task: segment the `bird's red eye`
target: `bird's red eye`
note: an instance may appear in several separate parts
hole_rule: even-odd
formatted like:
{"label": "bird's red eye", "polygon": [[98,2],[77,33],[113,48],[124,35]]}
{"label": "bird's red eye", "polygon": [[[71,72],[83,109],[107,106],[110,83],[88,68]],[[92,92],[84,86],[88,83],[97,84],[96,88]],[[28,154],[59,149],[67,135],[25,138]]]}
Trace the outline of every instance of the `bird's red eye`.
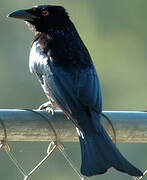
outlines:
{"label": "bird's red eye", "polygon": [[42,16],[48,16],[49,14],[50,13],[46,10],[43,10],[42,12]]}

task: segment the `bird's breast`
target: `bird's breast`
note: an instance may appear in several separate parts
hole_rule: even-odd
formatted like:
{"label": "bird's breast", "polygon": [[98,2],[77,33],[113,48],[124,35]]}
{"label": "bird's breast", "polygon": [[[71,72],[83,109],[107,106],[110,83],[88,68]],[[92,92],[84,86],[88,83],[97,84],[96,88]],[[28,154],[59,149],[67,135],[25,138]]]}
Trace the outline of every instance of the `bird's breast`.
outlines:
{"label": "bird's breast", "polygon": [[37,41],[35,41],[32,46],[30,53],[29,64],[30,72],[34,73],[38,72],[36,73],[42,74],[44,71],[44,69],[48,62],[48,57],[41,51],[39,42]]}

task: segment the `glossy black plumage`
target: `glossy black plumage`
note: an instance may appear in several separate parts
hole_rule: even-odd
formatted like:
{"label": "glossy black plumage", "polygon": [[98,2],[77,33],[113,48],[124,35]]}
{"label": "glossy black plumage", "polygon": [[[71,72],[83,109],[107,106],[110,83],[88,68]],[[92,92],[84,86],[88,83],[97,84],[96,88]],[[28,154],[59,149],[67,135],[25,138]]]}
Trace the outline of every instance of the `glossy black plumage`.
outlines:
{"label": "glossy black plumage", "polygon": [[[90,176],[105,173],[111,166],[118,170],[133,176],[141,176],[142,172],[131,164],[122,156],[109,137],[100,122],[100,117],[102,110],[102,100],[100,84],[97,73],[87,49],[80,38],[79,35],[64,8],[60,6],[39,6],[25,11],[24,20],[30,23],[35,31],[35,36],[32,45],[30,55],[30,70],[36,75],[40,82],[45,93],[50,100],[58,105],[64,112],[68,118],[72,120],[75,126],[79,128],[79,136],[81,147],[82,158],[81,173],[86,176]],[[23,19],[23,13],[16,11],[9,16]],[[45,13],[41,13],[47,9],[48,13],[45,17]],[[33,18],[31,20],[31,13]]]}

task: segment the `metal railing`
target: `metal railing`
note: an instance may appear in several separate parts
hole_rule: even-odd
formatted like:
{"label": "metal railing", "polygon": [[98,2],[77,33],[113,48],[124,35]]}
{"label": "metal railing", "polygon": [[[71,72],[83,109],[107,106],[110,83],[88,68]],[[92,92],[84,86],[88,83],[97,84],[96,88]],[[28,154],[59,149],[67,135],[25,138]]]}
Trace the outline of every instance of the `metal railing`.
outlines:
{"label": "metal railing", "polygon": [[[44,111],[35,110],[31,111],[31,110],[7,109],[0,109],[0,139],[3,139],[4,135],[4,128],[7,135],[7,141],[47,141],[56,139],[55,134],[59,138],[61,142],[74,142],[78,141],[77,133],[75,128],[71,121],[66,118],[62,111],[56,109],[54,116],[52,116],[48,113]],[[103,114],[107,116],[111,121],[113,125],[116,132],[116,136],[117,142],[147,142],[147,112],[135,111],[103,111]],[[102,117],[102,122],[109,134],[110,127],[104,117]],[[44,120],[44,116],[47,117],[48,121]],[[111,132],[110,135],[111,137]]]}
{"label": "metal railing", "polygon": [[[71,121],[66,118],[62,111],[56,110],[53,115],[50,114],[44,111],[34,110],[28,109],[24,110],[12,109],[0,109],[0,138],[1,142],[0,145],[0,149],[4,149],[6,153],[22,175],[24,180],[30,180],[31,176],[38,170],[51,155],[56,149],[58,149],[76,173],[80,178],[81,180],[85,180],[87,178],[82,175],[78,169],[73,163],[68,154],[66,153],[65,148],[62,142],[69,142],[78,141],[77,133],[75,128]],[[131,111],[103,111],[101,120],[110,136],[115,137],[115,141],[126,142],[147,142],[147,112]],[[10,146],[7,141],[50,141],[47,149],[46,154],[41,161],[36,164],[29,172],[27,172],[11,150]],[[147,170],[145,170],[142,176],[138,178],[134,177],[132,178],[140,180],[147,174]]]}

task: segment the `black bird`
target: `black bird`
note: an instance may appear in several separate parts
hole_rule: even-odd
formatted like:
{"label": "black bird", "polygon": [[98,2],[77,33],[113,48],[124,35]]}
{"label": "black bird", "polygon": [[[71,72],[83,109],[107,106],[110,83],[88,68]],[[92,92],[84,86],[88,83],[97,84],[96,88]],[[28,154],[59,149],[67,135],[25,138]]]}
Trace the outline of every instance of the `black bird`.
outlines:
{"label": "black bird", "polygon": [[123,157],[110,138],[103,127],[100,122],[100,116],[102,112],[102,100],[100,84],[97,73],[93,64],[92,60],[88,51],[81,39],[74,25],[71,21],[68,14],[62,6],[40,5],[29,9],[23,10],[18,10],[11,13],[7,16],[15,18],[22,19],[30,24],[32,28],[35,32],[35,36],[33,40],[30,55],[30,71],[36,75],[39,80],[44,91],[50,101],[56,103],[63,111],[68,118],[72,120],[75,125],[79,130],[79,137],[81,148],[81,155],[82,159],[81,168],[81,173],[85,176],[91,176],[105,173],[109,168],[113,167],[118,170],[133,176],[141,176],[144,174]]}

